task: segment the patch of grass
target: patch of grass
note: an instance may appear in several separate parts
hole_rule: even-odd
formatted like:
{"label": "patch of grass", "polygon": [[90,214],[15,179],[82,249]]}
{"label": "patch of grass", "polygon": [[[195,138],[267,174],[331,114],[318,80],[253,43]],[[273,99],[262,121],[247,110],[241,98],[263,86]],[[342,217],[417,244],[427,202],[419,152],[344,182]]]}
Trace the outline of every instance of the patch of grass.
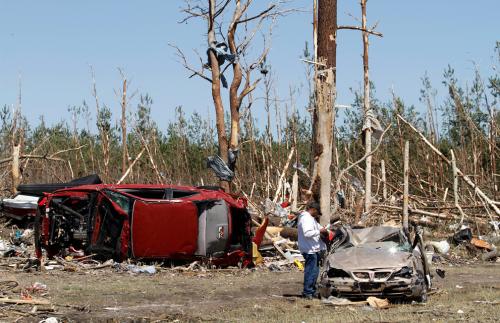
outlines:
{"label": "patch of grass", "polygon": [[[435,278],[434,285],[442,290],[440,294],[430,295],[428,303],[423,305],[399,304],[385,310],[376,310],[366,306],[333,307],[324,305],[318,300],[308,301],[300,299],[280,297],[284,294],[300,294],[303,273],[297,271],[276,273],[263,270],[226,272],[209,271],[204,273],[192,273],[186,274],[168,271],[163,271],[153,276],[121,274],[110,270],[105,270],[92,273],[77,273],[57,272],[41,274],[37,273],[16,273],[11,275],[24,287],[38,280],[48,286],[51,300],[57,304],[88,305],[92,312],[80,312],[72,308],[62,307],[58,309],[62,315],[71,321],[108,320],[125,321],[146,319],[163,319],[167,321],[179,320],[183,322],[308,322],[382,322],[433,321],[437,322],[460,321],[495,322],[499,306],[473,302],[500,300],[500,277],[497,265],[484,265],[477,267],[453,267],[445,268],[447,273],[445,280]],[[118,310],[105,310],[106,306],[116,308]],[[456,288],[456,284],[464,287]],[[464,314],[457,313],[460,309]]]}

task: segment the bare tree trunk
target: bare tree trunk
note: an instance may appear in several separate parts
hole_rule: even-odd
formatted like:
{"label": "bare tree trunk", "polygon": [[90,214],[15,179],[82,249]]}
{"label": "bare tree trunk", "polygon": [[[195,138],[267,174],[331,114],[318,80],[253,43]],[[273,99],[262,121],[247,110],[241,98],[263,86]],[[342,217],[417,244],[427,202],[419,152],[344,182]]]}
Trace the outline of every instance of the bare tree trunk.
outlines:
{"label": "bare tree trunk", "polygon": [[96,83],[94,71],[91,65],[91,71],[93,84],[92,89],[92,94],[95,99],[96,105],[96,113],[97,125],[99,130],[103,157],[104,169],[104,178],[107,183],[110,179],[109,172],[110,150],[109,143],[110,139],[109,134],[109,129],[104,129],[101,123],[100,116],[100,112],[101,110],[97,93]]}
{"label": "bare tree trunk", "polygon": [[283,186],[283,182],[284,180],[291,161],[292,161],[293,154],[295,153],[295,148],[292,148],[290,152],[284,167],[280,176],[278,182],[277,188],[274,196],[273,201],[275,203],[277,202]]}
{"label": "bare tree trunk", "polygon": [[408,232],[408,228],[409,206],[409,141],[405,141],[404,160],[404,180],[403,203],[403,229],[407,232]]}
{"label": "bare tree trunk", "polygon": [[[316,136],[316,126],[318,122],[317,118],[318,116],[316,108],[317,102],[316,83],[318,70],[317,65],[314,65],[314,88],[311,92],[309,102],[309,109],[311,112],[312,136],[311,141],[313,144],[311,145],[310,156],[315,156],[315,146],[314,144]],[[318,0],[313,0],[313,41],[314,59],[317,63],[318,59]],[[309,168],[312,175],[311,177],[313,181],[317,174],[316,170],[317,166],[316,160],[313,158],[309,158]],[[310,184],[309,190],[313,190],[312,189],[314,183],[312,180]]]}
{"label": "bare tree trunk", "polygon": [[125,76],[123,76],[122,98],[121,99],[121,119],[122,141],[122,175],[126,172],[128,168],[128,160],[127,137],[127,124],[126,119],[127,97],[127,80]]}
{"label": "bare tree trunk", "polygon": [[[293,99],[292,93],[291,91],[290,98],[291,96],[292,112],[292,129],[293,147],[296,151],[295,156],[295,163],[298,167],[299,161],[299,153],[297,143],[297,129],[296,108],[295,103]],[[292,179],[292,202],[291,211],[296,212],[298,208],[299,186],[299,180],[298,171],[296,167]]]}
{"label": "bare tree trunk", "polygon": [[[210,50],[209,53],[212,76],[212,94],[216,115],[216,124],[218,139],[219,150],[218,152],[220,157],[227,163],[228,161],[228,142],[225,129],[224,113],[224,109],[221,96],[220,68],[215,53]],[[216,0],[209,0],[209,9],[208,32],[207,38],[209,47],[216,42],[214,14],[215,15]],[[230,187],[229,182],[220,180],[220,185],[224,190],[229,191]]]}
{"label": "bare tree trunk", "polygon": [[462,224],[464,219],[465,215],[459,203],[458,181],[458,175],[456,161],[455,155],[453,151],[454,150],[450,150],[452,167],[453,175],[453,182],[454,200],[454,204],[457,209],[458,209],[461,216],[460,224]]}
{"label": "bare tree trunk", "polygon": [[16,144],[14,146],[13,144],[12,157],[12,166],[11,170],[12,178],[12,190],[13,194],[17,194],[17,186],[19,185],[20,181],[20,167],[19,169],[20,163],[20,145]]}
{"label": "bare tree trunk", "polygon": [[[363,31],[362,35],[363,41],[363,59],[364,81],[364,103],[365,125],[367,126],[365,130],[365,153],[370,155],[372,148],[372,131],[370,121],[367,116],[371,109],[370,104],[370,92],[369,69],[369,57],[368,53],[369,47],[368,33],[367,31],[366,4],[367,0],[361,0],[362,16],[362,25]],[[366,159],[365,166],[365,212],[369,212],[371,208],[372,174],[372,157],[371,155]]]}
{"label": "bare tree trunk", "polygon": [[386,201],[388,196],[387,191],[387,182],[386,178],[385,161],[383,160],[381,160],[381,173],[383,189],[383,200]]}
{"label": "bare tree trunk", "polygon": [[496,170],[496,154],[495,150],[497,137],[498,139],[496,128],[496,115],[495,106],[490,106],[487,101],[487,97],[485,94],[485,99],[489,114],[490,119],[488,145],[490,157],[491,177],[493,194],[493,198],[496,199],[499,191],[499,189],[496,183],[497,182],[495,174]]}
{"label": "bare tree trunk", "polygon": [[316,87],[317,106],[314,110],[315,115],[314,122],[315,135],[314,140],[314,158],[316,165],[317,173],[313,178],[313,191],[315,198],[319,198],[322,216],[320,221],[324,226],[330,222],[331,204],[331,171],[334,121],[334,111],[336,92],[336,43],[337,21],[337,0],[319,0],[318,5],[318,21],[317,40],[318,44],[317,51],[316,66],[317,70],[315,83]]}
{"label": "bare tree trunk", "polygon": [[[231,116],[230,136],[229,147],[233,150],[237,150],[239,145],[239,129],[240,113],[241,99],[238,94],[238,91],[242,81],[243,76],[240,64],[237,59],[232,65],[233,69],[233,79],[230,86],[229,93],[229,100]],[[242,13],[240,0],[236,1],[236,8],[234,12],[233,20],[228,30],[228,42],[229,48],[232,54],[237,54],[237,48],[235,38],[236,34],[237,22]]]}

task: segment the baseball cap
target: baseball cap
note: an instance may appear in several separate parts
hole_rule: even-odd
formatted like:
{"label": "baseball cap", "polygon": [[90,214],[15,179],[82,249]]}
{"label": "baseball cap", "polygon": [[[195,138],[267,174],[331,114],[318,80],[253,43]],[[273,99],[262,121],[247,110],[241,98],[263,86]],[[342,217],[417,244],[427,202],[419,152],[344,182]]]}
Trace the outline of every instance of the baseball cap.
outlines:
{"label": "baseball cap", "polygon": [[307,204],[307,209],[313,208],[317,210],[319,215],[321,215],[321,210],[320,205],[319,203],[315,201],[312,201]]}

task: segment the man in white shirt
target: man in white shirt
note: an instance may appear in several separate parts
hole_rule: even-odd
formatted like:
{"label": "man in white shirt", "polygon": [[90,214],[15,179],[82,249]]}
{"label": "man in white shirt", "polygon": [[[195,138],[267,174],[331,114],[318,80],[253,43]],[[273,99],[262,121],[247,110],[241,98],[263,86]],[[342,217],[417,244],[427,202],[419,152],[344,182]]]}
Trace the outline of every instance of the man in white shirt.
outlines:
{"label": "man in white shirt", "polygon": [[312,201],[307,204],[306,210],[299,215],[298,226],[298,241],[299,249],[305,259],[304,280],[304,286],[302,294],[304,298],[311,299],[316,296],[316,282],[319,275],[319,264],[321,256],[320,255],[322,251],[326,250],[326,246],[320,237],[326,233],[326,229],[321,226],[318,221],[321,215],[320,207],[319,203]]}

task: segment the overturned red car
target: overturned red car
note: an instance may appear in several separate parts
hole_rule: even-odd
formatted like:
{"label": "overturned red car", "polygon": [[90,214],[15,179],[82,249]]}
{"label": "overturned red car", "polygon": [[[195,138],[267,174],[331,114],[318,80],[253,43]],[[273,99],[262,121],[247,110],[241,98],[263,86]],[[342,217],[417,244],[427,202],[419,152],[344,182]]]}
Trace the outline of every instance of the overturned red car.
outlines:
{"label": "overturned red car", "polygon": [[195,258],[208,259],[214,266],[236,265],[245,266],[251,263],[252,251],[251,218],[246,207],[248,203],[245,199],[228,194],[216,187],[190,187],[182,186],[133,184],[127,185],[86,185],[58,190],[47,194],[39,201],[35,224],[35,243],[38,256],[45,250],[49,258],[70,248],[84,250],[86,254],[94,254],[102,258],[114,259],[120,261],[128,258],[143,259],[176,259],[187,260]]}

